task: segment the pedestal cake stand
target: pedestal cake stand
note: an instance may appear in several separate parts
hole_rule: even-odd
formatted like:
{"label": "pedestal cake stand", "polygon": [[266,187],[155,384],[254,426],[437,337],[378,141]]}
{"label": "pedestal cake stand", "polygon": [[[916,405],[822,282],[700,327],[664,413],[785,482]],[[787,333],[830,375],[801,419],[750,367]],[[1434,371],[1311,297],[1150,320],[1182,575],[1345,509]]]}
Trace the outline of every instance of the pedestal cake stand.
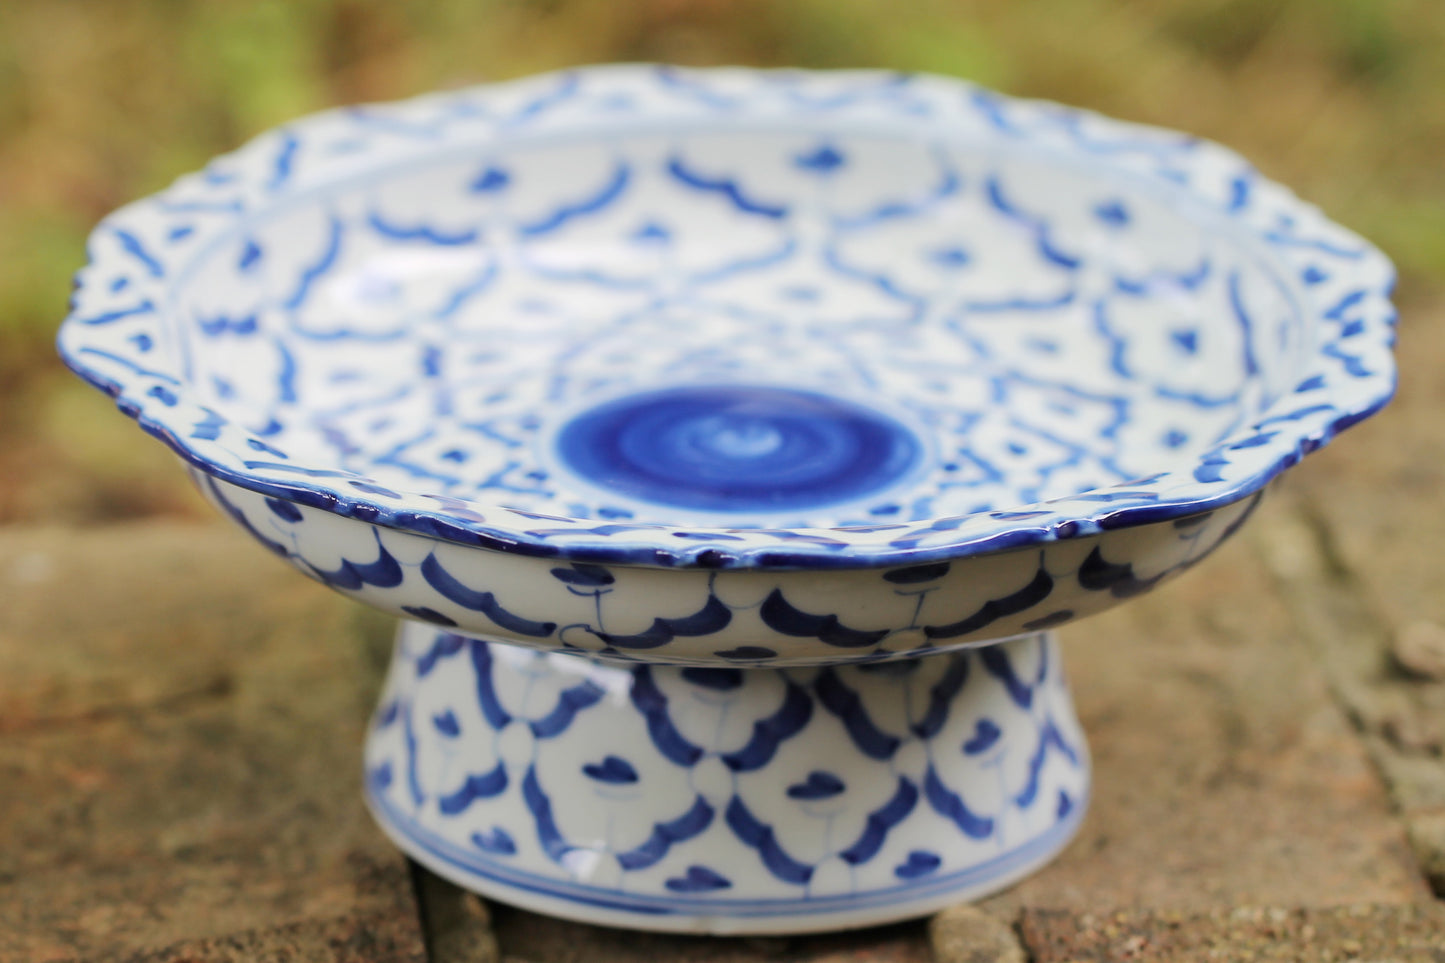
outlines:
{"label": "pedestal cake stand", "polygon": [[1393,389],[1391,267],[1379,253],[1214,144],[927,76],[619,67],[583,70],[309,117],[268,134],[99,225],[59,342],[66,361],[184,459],[203,493],[255,539],[317,581],[403,619],[388,680],[365,747],[366,798],[381,827],[415,860],[480,894],[560,916],[644,929],[753,933],[846,928],[908,917],[997,890],[1047,862],[1074,834],[1089,797],[1089,755],[1065,686],[1054,628],[1139,594],[1196,564],[1247,520],[1271,478],[1386,402]]}

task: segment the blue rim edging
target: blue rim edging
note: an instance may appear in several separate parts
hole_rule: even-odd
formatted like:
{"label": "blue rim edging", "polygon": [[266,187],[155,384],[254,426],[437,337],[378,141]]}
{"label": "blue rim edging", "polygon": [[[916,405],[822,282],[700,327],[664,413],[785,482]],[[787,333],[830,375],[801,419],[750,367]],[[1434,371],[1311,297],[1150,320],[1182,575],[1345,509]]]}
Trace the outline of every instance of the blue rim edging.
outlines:
{"label": "blue rim edging", "polygon": [[1004,878],[1062,848],[1076,834],[1089,807],[1091,795],[1085,791],[1068,814],[1043,833],[1016,848],[955,873],[931,878],[924,884],[858,894],[843,894],[800,899],[738,900],[680,897],[662,900],[590,887],[509,869],[427,832],[375,794],[368,781],[364,789],[365,801],[383,827],[426,854],[465,873],[476,875],[500,886],[607,911],[629,912],[651,917],[679,915],[724,916],[739,918],[761,918],[853,912],[926,901],[953,892],[986,885],[990,880]]}

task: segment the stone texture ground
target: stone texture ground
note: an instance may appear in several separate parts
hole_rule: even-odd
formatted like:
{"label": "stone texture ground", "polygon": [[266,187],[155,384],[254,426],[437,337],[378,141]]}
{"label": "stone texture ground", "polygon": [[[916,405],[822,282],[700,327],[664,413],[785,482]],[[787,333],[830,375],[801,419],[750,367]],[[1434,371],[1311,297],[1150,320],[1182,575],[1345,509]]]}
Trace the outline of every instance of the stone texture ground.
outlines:
{"label": "stone texture ground", "polygon": [[1445,340],[1428,333],[1440,305],[1405,305],[1423,336],[1406,335],[1404,388],[1396,407],[1291,473],[1240,537],[1178,583],[1065,632],[1068,667],[1096,761],[1096,795],[1081,835],[1050,868],[982,905],[880,930],[787,940],[654,937],[559,922],[479,900],[409,866],[371,825],[359,802],[358,747],[389,644],[387,624],[298,576],[222,525],[156,521],[94,529],[0,527],[0,896],[0,961],[39,961],[569,961],[811,961],[1158,960],[1445,961],[1445,914],[1430,885],[1445,893],[1445,683],[1431,661],[1445,635],[1445,573],[1430,548],[1445,541],[1445,515],[1436,504],[1445,474],[1445,439],[1434,414],[1445,404]]}

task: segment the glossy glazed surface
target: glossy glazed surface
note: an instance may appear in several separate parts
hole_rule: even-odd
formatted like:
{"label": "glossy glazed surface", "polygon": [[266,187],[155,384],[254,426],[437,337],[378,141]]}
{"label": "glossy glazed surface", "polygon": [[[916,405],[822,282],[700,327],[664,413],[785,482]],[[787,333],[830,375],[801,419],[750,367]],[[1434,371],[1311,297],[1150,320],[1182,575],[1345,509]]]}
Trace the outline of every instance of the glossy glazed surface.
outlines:
{"label": "glossy glazed surface", "polygon": [[1000,888],[1052,856],[1075,832],[1087,803],[1089,760],[1063,679],[1056,641],[1044,633],[970,653],[862,667],[770,670],[607,666],[569,655],[535,653],[413,624],[403,630],[367,746],[367,799],[383,827],[413,858],[465,886],[534,909],[611,925],[681,931],[763,933],[847,928],[911,916]]}
{"label": "glossy glazed surface", "polygon": [[240,489],[196,472],[201,492],[267,548],[307,575],[353,598],[405,618],[496,641],[593,655],[613,662],[753,666],[880,661],[922,656],[1058,626],[1120,603],[1190,569],[1247,522],[1261,495],[1214,512],[1003,553],[879,569],[706,570],[631,566],[527,557],[478,549],[351,519]]}
{"label": "glossy glazed surface", "polygon": [[516,904],[610,925],[725,932],[801,932],[901,919],[998,889],[1048,859],[1074,832],[1087,791],[1088,763],[1048,630],[1140,594],[1197,564],[1248,520],[1272,477],[1387,401],[1394,387],[1391,267],[1378,252],[1213,144],[929,77],[611,66],[321,115],[283,127],[100,225],[59,343],[65,359],[189,462],[200,491],[263,545],[321,583],[407,620],[367,748],[367,794],[380,823],[411,856],[465,885]]}
{"label": "glossy glazed surface", "polygon": [[1051,105],[1014,101],[942,78],[608,67],[319,116],[286,127],[107,221],[97,232],[61,347],[68,361],[204,471],[260,492],[385,525],[511,553],[625,564],[874,567],[943,560],[1181,517],[1239,501],[1335,432],[1379,408],[1393,390],[1391,269],[1379,254],[1215,145]]}
{"label": "glossy glazed surface", "polygon": [[888,490],[923,462],[925,447],[912,432],[879,412],[832,397],[773,386],[727,384],[704,387],[677,387],[628,395],[589,409],[562,424],[554,446],[561,462],[579,482],[666,511],[737,514],[742,519],[788,511],[807,512]]}

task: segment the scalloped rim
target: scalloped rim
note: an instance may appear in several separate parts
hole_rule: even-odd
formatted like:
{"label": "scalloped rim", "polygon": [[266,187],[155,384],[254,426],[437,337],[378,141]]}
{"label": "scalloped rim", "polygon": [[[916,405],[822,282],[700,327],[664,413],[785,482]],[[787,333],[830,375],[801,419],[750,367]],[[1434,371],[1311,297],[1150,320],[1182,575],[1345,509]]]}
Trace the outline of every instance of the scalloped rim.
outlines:
{"label": "scalloped rim", "polygon": [[[196,468],[240,486],[387,527],[505,552],[618,564],[720,568],[825,568],[889,566],[987,553],[1203,513],[1248,496],[1340,432],[1383,408],[1395,391],[1393,267],[1382,253],[1217,144],[1046,102],[1014,100],[950,78],[857,71],[680,70],[643,64],[586,68],[381,105],[327,110],[268,132],[163,191],[112,213],[93,231],[57,346],[63,359],[80,376],[114,397],[122,410]],[[1146,190],[1165,190],[1250,243],[1287,279],[1317,339],[1296,389],[1275,400],[1261,417],[1200,454],[1193,464],[1129,483],[1014,509],[897,524],[830,529],[689,528],[562,518],[418,491],[392,492],[363,476],[343,472],[301,479],[246,464],[262,441],[205,406],[172,371],[127,356],[117,338],[164,337],[164,312],[177,281],[251,219],[348,179],[436,159],[438,144],[472,149],[511,138],[606,129],[606,102],[627,96],[651,98],[646,115],[660,123],[724,122],[745,102],[749,117],[885,128],[997,149],[1046,154],[1125,175]],[[314,160],[306,143],[362,145]]]}

